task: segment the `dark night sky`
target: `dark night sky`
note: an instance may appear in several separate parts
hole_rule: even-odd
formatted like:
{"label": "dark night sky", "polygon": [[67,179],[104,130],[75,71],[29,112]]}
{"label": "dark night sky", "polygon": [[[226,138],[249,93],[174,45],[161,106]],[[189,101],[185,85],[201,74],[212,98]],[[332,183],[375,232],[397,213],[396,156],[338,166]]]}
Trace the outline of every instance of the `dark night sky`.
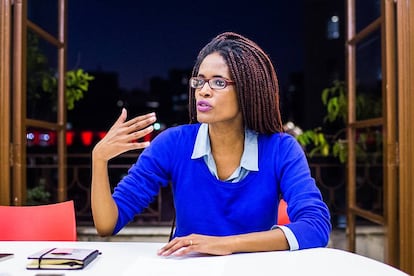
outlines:
{"label": "dark night sky", "polygon": [[197,54],[201,47],[217,34],[224,31],[236,31],[254,40],[269,54],[275,65],[282,85],[285,81],[288,73],[303,70],[303,11],[302,0],[282,1],[257,0],[253,1],[139,1],[120,1],[98,0],[78,1],[69,1],[68,34],[69,39],[68,50],[68,69],[80,67],[88,71],[102,70],[108,72],[118,72],[120,85],[124,89],[144,88],[149,78],[155,76],[166,77],[170,68],[186,69],[192,67]]}

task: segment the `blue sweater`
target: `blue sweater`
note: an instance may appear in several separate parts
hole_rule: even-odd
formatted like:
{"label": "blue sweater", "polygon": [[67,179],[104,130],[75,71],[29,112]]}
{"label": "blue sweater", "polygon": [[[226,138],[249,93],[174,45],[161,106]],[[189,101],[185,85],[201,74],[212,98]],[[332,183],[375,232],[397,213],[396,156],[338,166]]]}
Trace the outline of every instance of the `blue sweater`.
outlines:
{"label": "blue sweater", "polygon": [[191,159],[195,141],[200,123],[175,127],[165,130],[154,139],[149,147],[142,152],[137,161],[130,169],[128,173],[115,188],[113,197],[118,207],[119,214],[114,234],[119,231],[154,200],[161,188],[171,183],[176,211],[176,236],[182,236],[194,233],[199,234],[222,236],[269,230],[276,224],[279,197],[281,193],[288,204],[288,212],[291,223],[286,225],[294,234],[299,244],[299,249],[327,246],[331,229],[329,210],[323,201],[320,192],[311,176],[306,156],[294,137],[284,133],[265,135],[259,134],[258,139],[259,161],[259,172],[252,171],[239,183],[229,183],[218,180],[210,172],[203,158]]}

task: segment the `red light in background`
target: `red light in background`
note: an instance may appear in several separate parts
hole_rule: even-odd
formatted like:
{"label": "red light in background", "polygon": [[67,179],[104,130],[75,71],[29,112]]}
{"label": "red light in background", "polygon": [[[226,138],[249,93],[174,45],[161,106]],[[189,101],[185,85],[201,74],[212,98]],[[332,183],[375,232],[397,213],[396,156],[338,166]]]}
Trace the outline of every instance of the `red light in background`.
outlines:
{"label": "red light in background", "polygon": [[103,139],[107,133],[106,131],[101,131],[97,133],[99,134],[98,135],[99,139]]}
{"label": "red light in background", "polygon": [[74,137],[75,135],[74,131],[67,131],[66,134],[66,145],[68,146],[72,145],[74,141]]}
{"label": "red light in background", "polygon": [[48,140],[46,141],[46,145],[48,146],[55,145],[56,143],[57,136],[56,132],[52,131],[47,133],[48,135]]}
{"label": "red light in background", "polygon": [[143,138],[145,142],[150,142],[152,137],[152,134],[150,133],[148,134],[143,137]]}
{"label": "red light in background", "polygon": [[[71,146],[76,144],[79,139],[83,146],[91,146],[94,141],[94,138],[101,140],[107,135],[107,131],[100,131],[84,130],[80,131],[70,130],[66,130],[66,146]],[[28,146],[40,146],[45,147],[52,146],[56,145],[57,139],[57,133],[54,131],[46,131],[32,130],[28,130],[26,134],[26,141]],[[146,140],[144,141],[149,141],[153,137],[150,135],[148,135],[142,138]]]}
{"label": "red light in background", "polygon": [[92,143],[93,136],[93,132],[91,131],[83,131],[81,132],[81,136],[82,144],[85,146],[90,146]]}

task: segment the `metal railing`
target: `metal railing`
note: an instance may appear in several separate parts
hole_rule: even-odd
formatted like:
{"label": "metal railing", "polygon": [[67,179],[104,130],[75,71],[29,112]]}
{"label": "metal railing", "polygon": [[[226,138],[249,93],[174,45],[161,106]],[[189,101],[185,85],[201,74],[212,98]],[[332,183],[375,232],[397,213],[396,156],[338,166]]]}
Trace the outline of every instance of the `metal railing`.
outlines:
{"label": "metal railing", "polygon": [[[331,212],[333,225],[338,227],[342,223],[346,212],[345,166],[336,162],[330,162],[322,159],[315,162],[311,160],[310,165],[311,172]],[[80,225],[92,225],[90,194],[91,172],[91,165],[90,154],[80,153],[78,154],[68,154],[67,167],[67,176],[68,190],[67,198],[75,201],[77,220]],[[28,178],[28,185],[36,186],[40,184],[45,186],[46,190],[51,192],[51,201],[56,201],[57,165],[55,154],[28,154],[27,174]],[[381,212],[382,206],[382,178],[376,174],[379,166],[365,164],[357,167],[360,176],[357,185],[360,192],[359,201],[361,205],[375,212]],[[134,223],[141,225],[167,225],[171,223],[173,214],[173,206],[170,188],[162,188],[158,196],[150,206],[140,215],[136,217]],[[131,165],[135,163],[139,153],[126,153],[109,162],[109,176],[112,184],[116,184],[124,176]]]}

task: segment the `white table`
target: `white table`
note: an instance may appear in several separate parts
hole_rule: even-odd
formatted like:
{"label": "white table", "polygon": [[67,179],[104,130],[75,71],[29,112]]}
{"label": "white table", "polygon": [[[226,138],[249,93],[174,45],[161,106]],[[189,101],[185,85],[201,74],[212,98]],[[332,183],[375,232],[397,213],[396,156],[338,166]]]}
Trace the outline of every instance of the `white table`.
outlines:
{"label": "white table", "polygon": [[[159,276],[164,275],[173,276],[178,275],[183,276],[190,275],[194,276],[239,275],[257,276],[262,275],[319,275],[407,275],[399,270],[378,261],[342,250],[327,248],[320,248],[290,252],[290,251],[254,253],[235,254],[227,256],[215,256],[195,255],[184,257],[161,257],[156,255],[157,249],[161,247],[163,243],[123,242],[0,242],[0,253],[8,252],[15,253],[14,257],[0,262],[0,276],[21,276],[28,275],[62,273],[62,275],[115,275],[119,276],[126,275]],[[25,267],[28,255],[43,249],[52,247],[75,248],[89,248],[101,250],[102,254],[85,268],[81,270],[66,271],[44,270],[27,270]]]}

